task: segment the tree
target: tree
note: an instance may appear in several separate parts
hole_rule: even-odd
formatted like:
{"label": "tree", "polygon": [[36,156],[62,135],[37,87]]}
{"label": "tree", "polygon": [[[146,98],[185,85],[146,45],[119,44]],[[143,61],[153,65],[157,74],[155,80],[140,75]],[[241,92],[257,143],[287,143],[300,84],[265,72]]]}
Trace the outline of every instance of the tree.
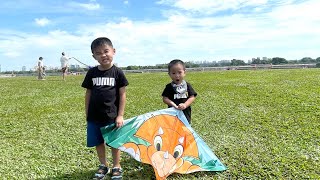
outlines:
{"label": "tree", "polygon": [[272,58],[272,62],[271,60],[272,64],[276,65],[281,64],[288,64],[288,62],[285,58],[276,57]]}
{"label": "tree", "polygon": [[320,57],[318,57],[317,59],[316,57],[316,62],[319,63],[320,63]]}
{"label": "tree", "polygon": [[305,57],[300,60],[302,64],[303,63],[314,63],[317,61],[315,60],[310,57]]}
{"label": "tree", "polygon": [[253,64],[261,64],[261,62],[260,58],[255,59],[257,58],[253,59],[254,60],[250,63]]}
{"label": "tree", "polygon": [[127,66],[126,70],[137,70],[141,69],[140,66],[133,65],[135,66]]}
{"label": "tree", "polygon": [[246,65],[246,63],[242,60],[238,60],[235,59],[231,60],[231,66],[237,66]]}

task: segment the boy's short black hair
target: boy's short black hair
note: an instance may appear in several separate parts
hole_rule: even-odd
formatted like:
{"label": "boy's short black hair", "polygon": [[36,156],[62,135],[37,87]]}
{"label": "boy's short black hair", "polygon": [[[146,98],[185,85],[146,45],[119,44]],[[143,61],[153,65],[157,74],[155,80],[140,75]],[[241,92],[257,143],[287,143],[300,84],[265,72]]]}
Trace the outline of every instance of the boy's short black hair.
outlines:
{"label": "boy's short black hair", "polygon": [[168,72],[170,72],[171,67],[177,64],[181,64],[185,70],[185,67],[186,69],[185,64],[182,60],[178,59],[175,59],[171,61],[168,65]]}
{"label": "boy's short black hair", "polygon": [[100,37],[96,39],[91,43],[91,50],[93,54],[94,49],[95,49],[100,46],[106,44],[111,47],[113,47],[113,45],[110,39],[106,37]]}
{"label": "boy's short black hair", "polygon": [[39,60],[42,60],[43,58],[44,57],[39,57]]}

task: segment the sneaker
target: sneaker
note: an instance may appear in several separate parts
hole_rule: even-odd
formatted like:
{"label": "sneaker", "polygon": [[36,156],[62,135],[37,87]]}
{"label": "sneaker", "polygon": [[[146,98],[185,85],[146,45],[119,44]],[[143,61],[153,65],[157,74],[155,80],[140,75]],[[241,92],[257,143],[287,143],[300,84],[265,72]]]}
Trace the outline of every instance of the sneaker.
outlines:
{"label": "sneaker", "polygon": [[112,168],[111,176],[112,174],[111,179],[114,180],[122,180],[123,170],[124,169],[117,167],[116,167]]}
{"label": "sneaker", "polygon": [[103,164],[100,164],[98,169],[96,173],[95,174],[95,178],[98,179],[102,179],[106,176],[105,175],[109,173],[109,168]]}

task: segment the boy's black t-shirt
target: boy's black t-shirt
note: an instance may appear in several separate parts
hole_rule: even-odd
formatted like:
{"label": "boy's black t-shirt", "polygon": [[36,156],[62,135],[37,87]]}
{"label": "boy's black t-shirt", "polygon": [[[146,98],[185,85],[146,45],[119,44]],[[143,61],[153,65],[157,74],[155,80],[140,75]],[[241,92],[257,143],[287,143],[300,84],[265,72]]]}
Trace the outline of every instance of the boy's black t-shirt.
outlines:
{"label": "boy's black t-shirt", "polygon": [[[181,104],[179,103],[184,103],[188,100],[190,96],[197,96],[197,94],[193,88],[192,87],[190,83],[186,82],[187,84],[187,91],[184,93],[187,93],[186,96],[179,94],[176,93],[171,83],[167,84],[162,94],[162,96],[164,96],[168,98],[172,101],[177,105]],[[184,110],[183,111],[186,117],[190,124],[191,120],[191,106],[190,106]],[[170,107],[172,106],[167,106]],[[188,98],[185,98],[186,97]]]}
{"label": "boy's black t-shirt", "polygon": [[114,65],[110,69],[103,71],[99,70],[97,66],[92,68],[88,71],[82,84],[82,87],[86,88],[91,90],[91,94],[89,104],[87,121],[92,121],[98,123],[113,123],[118,114],[119,102],[119,89],[129,84],[122,70]]}

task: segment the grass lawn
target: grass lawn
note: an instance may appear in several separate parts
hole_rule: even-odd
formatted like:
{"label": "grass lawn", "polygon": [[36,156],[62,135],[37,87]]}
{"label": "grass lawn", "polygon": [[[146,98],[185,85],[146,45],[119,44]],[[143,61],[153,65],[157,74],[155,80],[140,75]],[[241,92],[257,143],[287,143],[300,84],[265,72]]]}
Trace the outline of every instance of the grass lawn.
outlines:
{"label": "grass lawn", "polygon": [[[223,173],[201,172],[184,175],[175,174],[169,177],[170,180],[203,179],[320,179],[320,69],[294,69],[290,70],[225,71],[203,72],[187,72],[186,80],[191,83],[199,95],[193,105],[192,125],[195,130],[204,140],[222,162],[229,168]],[[95,149],[86,147],[86,123],[84,113],[84,89],[80,87],[84,76],[68,76],[65,83],[61,77],[49,77],[44,81],[39,81],[34,77],[0,78],[0,178],[5,179],[37,179],[42,180],[57,179],[91,179],[99,163],[96,157]],[[161,94],[163,89],[170,79],[166,73],[145,73],[141,74],[126,74],[130,84],[127,89],[127,103],[125,117],[128,118],[167,107],[162,101]],[[149,165],[141,164],[123,153],[122,158],[122,165],[125,171],[124,179],[154,179],[153,170]],[[112,157],[108,152],[109,161]]]}

